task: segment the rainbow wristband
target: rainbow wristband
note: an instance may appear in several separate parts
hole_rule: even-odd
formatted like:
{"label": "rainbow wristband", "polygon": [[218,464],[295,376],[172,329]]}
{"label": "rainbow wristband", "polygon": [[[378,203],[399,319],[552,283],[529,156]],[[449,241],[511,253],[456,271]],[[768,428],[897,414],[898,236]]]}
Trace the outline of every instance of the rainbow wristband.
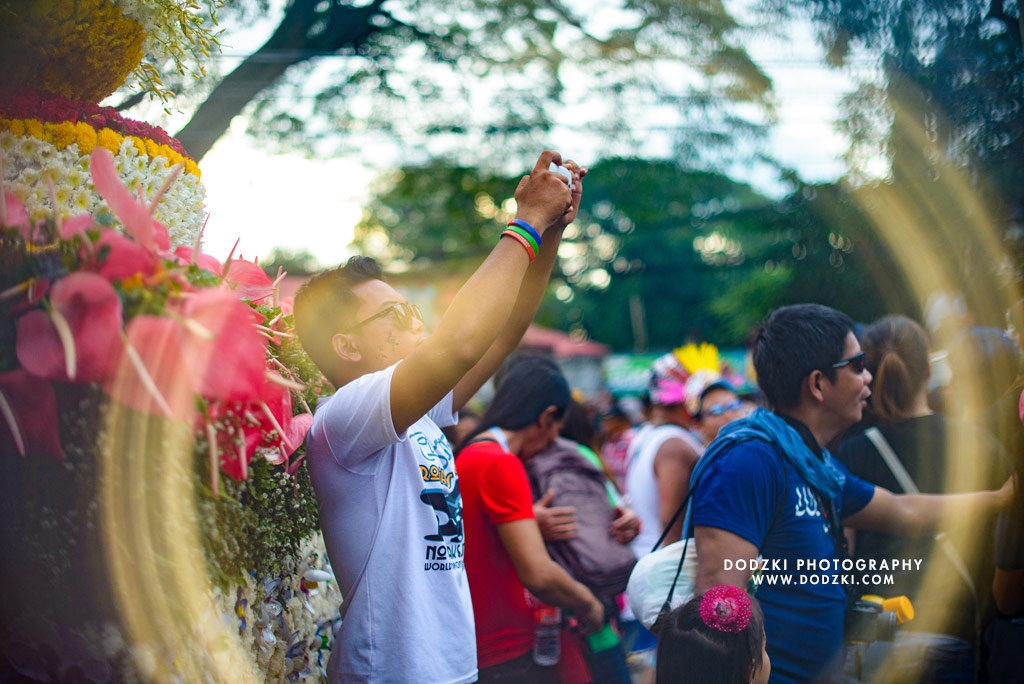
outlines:
{"label": "rainbow wristband", "polygon": [[542,242],[540,234],[529,224],[523,220],[519,219],[514,219],[507,224],[510,228],[514,225],[528,232],[537,244],[539,246]]}
{"label": "rainbow wristband", "polygon": [[528,241],[536,253],[539,253],[540,245],[530,233],[518,226],[514,225],[509,225],[506,230],[515,232]]}
{"label": "rainbow wristband", "polygon": [[536,259],[536,253],[531,244],[520,234],[511,230],[506,230],[501,234],[501,238],[506,236],[511,237],[518,241],[526,250],[531,263]]}

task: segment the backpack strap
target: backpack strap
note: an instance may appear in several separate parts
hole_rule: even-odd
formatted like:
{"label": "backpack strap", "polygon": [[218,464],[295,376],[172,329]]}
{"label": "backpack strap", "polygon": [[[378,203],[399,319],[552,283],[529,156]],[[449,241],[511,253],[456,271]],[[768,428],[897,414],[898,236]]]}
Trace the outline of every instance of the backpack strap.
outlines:
{"label": "backpack strap", "polygon": [[[863,433],[871,442],[904,492],[911,494],[919,494],[920,492],[914,481],[880,430],[876,427],[871,427]],[[943,532],[934,536],[936,541],[954,568],[968,586],[974,600],[976,625],[980,624],[980,609],[976,587],[963,558]]]}

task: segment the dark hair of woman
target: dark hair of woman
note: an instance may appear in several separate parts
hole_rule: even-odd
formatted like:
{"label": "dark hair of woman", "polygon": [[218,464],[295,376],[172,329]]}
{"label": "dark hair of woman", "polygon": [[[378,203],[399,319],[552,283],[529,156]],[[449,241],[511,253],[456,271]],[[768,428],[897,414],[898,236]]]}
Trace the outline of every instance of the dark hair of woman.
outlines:
{"label": "dark hair of woman", "polygon": [[656,684],[750,684],[752,677],[762,665],[762,652],[765,641],[762,610],[755,599],[751,606],[751,618],[746,628],[736,633],[726,632],[707,626],[699,613],[702,595],[698,595],[672,612],[658,634]]}
{"label": "dark hair of woman", "polygon": [[880,319],[866,328],[863,335],[862,344],[865,354],[866,366],[873,376],[871,406],[872,411],[880,420],[890,423],[898,423],[912,417],[915,399],[923,388],[929,376],[928,339],[924,329],[914,321],[902,315],[890,315]]}
{"label": "dark hair of woman", "polygon": [[491,427],[496,427],[506,430],[521,430],[537,420],[552,405],[556,410],[553,417],[558,420],[564,415],[571,400],[570,389],[565,379],[552,363],[545,361],[524,361],[517,364],[508,371],[500,384],[490,405],[485,412],[477,428],[470,432],[459,446],[459,451],[479,435]]}

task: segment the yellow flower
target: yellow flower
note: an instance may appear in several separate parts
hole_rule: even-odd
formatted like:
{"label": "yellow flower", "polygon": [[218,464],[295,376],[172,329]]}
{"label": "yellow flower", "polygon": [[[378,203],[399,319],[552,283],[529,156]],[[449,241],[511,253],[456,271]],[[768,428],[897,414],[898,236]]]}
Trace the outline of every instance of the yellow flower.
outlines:
{"label": "yellow flower", "polygon": [[119,135],[110,129],[104,128],[97,133],[97,144],[111,151],[112,154],[117,154],[120,146],[121,138]]}
{"label": "yellow flower", "polygon": [[52,125],[52,143],[59,149],[63,149],[76,142],[76,136],[75,125],[69,122],[64,122]]}
{"label": "yellow flower", "polygon": [[14,120],[10,122],[10,130],[12,134],[19,137],[24,135],[26,130],[25,126],[25,122],[22,120]]}
{"label": "yellow flower", "polygon": [[97,139],[96,132],[93,127],[85,123],[80,122],[75,124],[76,141],[78,145],[79,152],[84,155],[89,155],[95,147]]}
{"label": "yellow flower", "polygon": [[27,134],[36,139],[43,139],[43,125],[39,120],[33,119],[25,120],[25,127]]}

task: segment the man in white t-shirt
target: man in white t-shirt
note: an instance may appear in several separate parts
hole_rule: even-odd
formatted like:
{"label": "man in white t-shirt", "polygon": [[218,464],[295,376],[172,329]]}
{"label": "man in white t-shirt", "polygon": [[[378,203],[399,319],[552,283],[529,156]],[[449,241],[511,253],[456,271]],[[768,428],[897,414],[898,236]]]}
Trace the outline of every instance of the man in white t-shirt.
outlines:
{"label": "man in white t-shirt", "polygon": [[354,257],[344,266],[315,276],[295,297],[296,328],[304,348],[339,390],[319,402],[307,441],[307,457],[329,556],[343,596],[342,623],[332,647],[328,670],[331,682],[414,682],[425,684],[461,684],[477,680],[473,611],[463,561],[462,503],[451,450],[439,428],[454,424],[455,414],[515,348],[535,314],[549,278],[562,231],[577,214],[585,169],[566,161],[574,180],[570,191],[566,177],[548,170],[551,162],[562,164],[559,154],[546,150],[516,190],[517,220],[528,225],[497,241],[496,247],[459,292],[431,336],[426,336],[419,310],[381,279],[381,269],[373,259]]}

